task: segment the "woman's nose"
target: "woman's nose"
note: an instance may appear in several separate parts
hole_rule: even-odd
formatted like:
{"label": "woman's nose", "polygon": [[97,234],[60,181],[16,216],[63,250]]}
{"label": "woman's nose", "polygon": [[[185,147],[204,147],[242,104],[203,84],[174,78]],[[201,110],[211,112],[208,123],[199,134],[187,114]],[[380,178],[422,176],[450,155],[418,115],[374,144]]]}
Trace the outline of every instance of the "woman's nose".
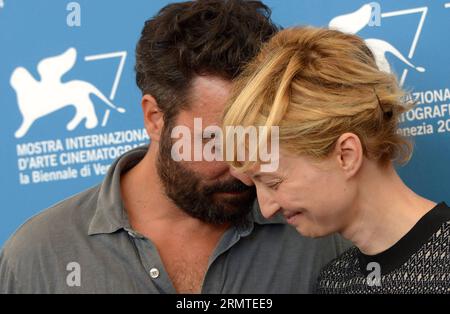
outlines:
{"label": "woman's nose", "polygon": [[248,186],[253,186],[254,184],[252,180],[249,176],[242,172],[236,170],[231,167],[230,168],[230,174]]}
{"label": "woman's nose", "polygon": [[263,193],[261,193],[257,189],[257,197],[259,205],[261,212],[264,218],[269,219],[273,216],[280,210],[280,206],[274,201]]}

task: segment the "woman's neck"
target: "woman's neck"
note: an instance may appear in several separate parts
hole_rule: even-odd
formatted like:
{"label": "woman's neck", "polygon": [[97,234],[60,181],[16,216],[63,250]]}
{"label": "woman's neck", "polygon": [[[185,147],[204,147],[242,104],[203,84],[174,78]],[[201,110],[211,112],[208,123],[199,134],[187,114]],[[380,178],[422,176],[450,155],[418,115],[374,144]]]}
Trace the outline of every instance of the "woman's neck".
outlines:
{"label": "woman's neck", "polygon": [[381,172],[377,165],[368,165],[358,179],[359,192],[352,207],[353,216],[341,233],[346,238],[354,243],[364,254],[373,255],[383,252],[392,246],[411,230],[416,223],[429,211],[437,204],[420,196],[415,193],[405,185],[392,166],[385,168]]}

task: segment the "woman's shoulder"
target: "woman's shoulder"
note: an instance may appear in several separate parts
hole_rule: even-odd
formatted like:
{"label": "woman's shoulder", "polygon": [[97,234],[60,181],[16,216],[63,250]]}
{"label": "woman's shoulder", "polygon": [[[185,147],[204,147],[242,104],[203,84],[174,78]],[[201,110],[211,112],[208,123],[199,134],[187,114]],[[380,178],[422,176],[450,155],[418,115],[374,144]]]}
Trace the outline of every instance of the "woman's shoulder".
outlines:
{"label": "woman's shoulder", "polygon": [[356,246],[352,246],[345,251],[340,255],[327,264],[321,271],[322,273],[326,272],[325,273],[333,270],[337,270],[342,271],[347,269],[351,269],[356,266],[358,266],[358,254],[359,250]]}
{"label": "woman's shoulder", "polygon": [[341,281],[349,278],[354,277],[360,274],[359,265],[358,254],[359,250],[356,246],[352,246],[336,258],[323,267],[321,271],[318,279],[319,287],[324,283],[328,282],[332,282]]}

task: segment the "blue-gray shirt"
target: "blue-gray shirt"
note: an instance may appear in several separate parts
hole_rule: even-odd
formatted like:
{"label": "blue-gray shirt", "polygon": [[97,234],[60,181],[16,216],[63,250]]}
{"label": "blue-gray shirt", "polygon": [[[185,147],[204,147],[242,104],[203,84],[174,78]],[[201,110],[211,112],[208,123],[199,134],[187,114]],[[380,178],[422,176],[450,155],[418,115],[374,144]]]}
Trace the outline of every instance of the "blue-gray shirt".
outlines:
{"label": "blue-gray shirt", "polygon": [[[0,255],[0,293],[176,293],[155,246],[151,240],[140,235],[131,228],[120,196],[120,175],[138,163],[146,153],[148,147],[140,147],[125,154],[113,163],[101,184],[61,202],[30,219],[7,242]],[[225,232],[210,258],[201,293],[308,293],[313,291],[320,269],[346,249],[348,245],[337,236],[331,236],[319,239],[310,239],[303,237],[281,219],[264,220],[256,205],[248,226],[241,228],[232,227]]]}

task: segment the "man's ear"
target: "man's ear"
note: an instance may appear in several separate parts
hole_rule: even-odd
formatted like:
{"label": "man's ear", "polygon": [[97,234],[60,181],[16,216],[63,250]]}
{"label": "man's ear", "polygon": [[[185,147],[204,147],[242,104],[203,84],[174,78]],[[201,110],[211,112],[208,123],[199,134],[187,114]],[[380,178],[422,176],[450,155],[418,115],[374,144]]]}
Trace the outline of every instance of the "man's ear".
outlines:
{"label": "man's ear", "polygon": [[162,111],[160,109],[156,100],[153,96],[147,94],[142,97],[141,103],[144,116],[144,125],[150,138],[152,142],[159,142],[161,134],[162,129],[164,124],[163,115]]}
{"label": "man's ear", "polygon": [[354,177],[361,167],[364,157],[362,145],[360,140],[358,136],[352,133],[343,133],[339,138],[336,143],[335,150],[335,155],[337,159],[338,163],[340,167],[344,172],[347,178]]}

